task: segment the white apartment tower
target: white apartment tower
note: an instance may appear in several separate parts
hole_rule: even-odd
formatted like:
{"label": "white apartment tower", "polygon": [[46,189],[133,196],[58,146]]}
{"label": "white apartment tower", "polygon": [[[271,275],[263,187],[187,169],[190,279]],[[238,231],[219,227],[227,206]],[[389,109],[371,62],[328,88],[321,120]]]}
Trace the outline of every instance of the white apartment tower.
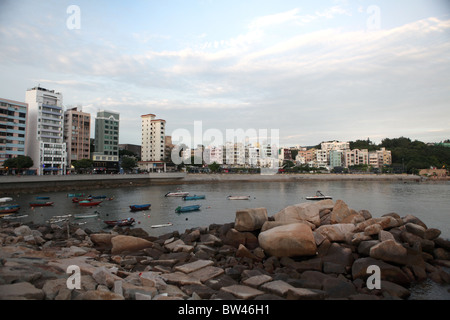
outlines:
{"label": "white apartment tower", "polygon": [[28,105],[28,114],[26,134],[25,154],[31,157],[37,170],[37,175],[50,174],[64,175],[66,171],[66,145],[63,138],[63,107],[62,103],[63,99],[62,94],[54,91],[39,87],[35,87],[26,91],[26,96],[25,101]]}
{"label": "white apartment tower", "polygon": [[151,114],[141,115],[142,131],[142,142],[141,161],[165,161],[165,120],[161,119],[155,119],[157,115]]}

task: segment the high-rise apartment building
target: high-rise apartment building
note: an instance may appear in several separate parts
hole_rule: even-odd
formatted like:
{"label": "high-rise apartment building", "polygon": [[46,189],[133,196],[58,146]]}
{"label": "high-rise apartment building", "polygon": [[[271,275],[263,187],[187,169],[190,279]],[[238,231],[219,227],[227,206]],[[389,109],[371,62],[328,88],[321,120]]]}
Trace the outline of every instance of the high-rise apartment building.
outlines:
{"label": "high-rise apartment building", "polygon": [[165,161],[165,125],[166,121],[162,119],[154,119],[157,117],[153,114],[147,114],[141,116],[142,129],[142,146],[141,161]]}
{"label": "high-rise apartment building", "polygon": [[65,111],[64,116],[64,140],[67,146],[67,153],[68,167],[70,168],[72,160],[73,161],[84,159],[90,159],[90,123],[91,117],[89,113],[84,113],[76,107]]}
{"label": "high-rise apartment building", "polygon": [[10,158],[16,157],[19,155],[25,155],[25,146],[27,111],[28,107],[26,103],[0,98],[0,167],[2,167],[4,161]]}
{"label": "high-rise apartment building", "polygon": [[25,101],[28,105],[28,114],[26,131],[25,154],[31,157],[37,170],[37,175],[48,174],[66,174],[66,145],[63,138],[63,99],[62,94],[54,91],[39,87],[35,87],[26,91],[26,97]]}
{"label": "high-rise apartment building", "polygon": [[119,149],[118,145],[119,141],[119,122],[120,114],[116,112],[106,111],[103,110],[98,112],[95,121],[95,151],[93,154],[92,159],[94,162],[94,168],[96,172],[101,173],[119,172]]}

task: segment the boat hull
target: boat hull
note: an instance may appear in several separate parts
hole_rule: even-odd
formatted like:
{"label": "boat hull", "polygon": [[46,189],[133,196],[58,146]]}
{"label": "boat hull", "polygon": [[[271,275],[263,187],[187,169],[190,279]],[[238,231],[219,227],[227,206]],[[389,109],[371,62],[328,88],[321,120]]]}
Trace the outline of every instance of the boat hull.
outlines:
{"label": "boat hull", "polygon": [[147,204],[143,205],[133,205],[129,206],[131,211],[138,211],[149,210],[151,206],[151,204]]}
{"label": "boat hull", "polygon": [[123,226],[132,226],[130,225],[134,224],[135,220],[134,218],[126,218],[128,219],[116,220],[108,220],[110,221],[105,220],[104,223],[111,227],[118,226],[122,227]]}
{"label": "boat hull", "polygon": [[31,208],[32,207],[39,207],[48,206],[52,206],[54,202],[47,202],[43,203],[37,202],[35,203],[31,203],[29,204]]}
{"label": "boat hull", "polygon": [[1,209],[0,212],[0,216],[4,215],[8,215],[14,213],[15,213],[21,208],[19,207],[13,207],[15,208]]}
{"label": "boat hull", "polygon": [[95,206],[99,205],[102,201],[85,201],[87,202],[83,201],[81,201],[77,203],[81,206]]}
{"label": "boat hull", "polygon": [[250,196],[228,196],[227,199],[230,200],[249,200],[250,198]]}
{"label": "boat hull", "polygon": [[164,196],[167,197],[179,197],[188,196],[189,194],[189,192],[169,192]]}
{"label": "boat hull", "polygon": [[200,210],[201,205],[192,205],[194,206],[178,207],[175,210],[176,213],[182,213],[187,212],[196,211]]}
{"label": "boat hull", "polygon": [[200,196],[195,195],[193,196],[183,196],[183,200],[187,201],[190,200],[202,200],[206,198],[204,195],[198,195]]}
{"label": "boat hull", "polygon": [[332,199],[332,197],[330,196],[309,196],[311,197],[306,197],[306,200],[320,201],[321,200]]}

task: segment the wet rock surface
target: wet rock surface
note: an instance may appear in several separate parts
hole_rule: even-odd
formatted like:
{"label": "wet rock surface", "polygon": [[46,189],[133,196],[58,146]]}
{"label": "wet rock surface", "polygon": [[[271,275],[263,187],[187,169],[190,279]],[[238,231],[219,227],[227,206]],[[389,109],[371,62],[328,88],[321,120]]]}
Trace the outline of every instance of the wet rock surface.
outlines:
{"label": "wet rock surface", "polygon": [[[177,231],[157,237],[150,236],[140,228],[116,228],[104,233],[94,233],[72,224],[22,225],[16,222],[0,221],[0,300],[156,300],[221,299],[265,300],[274,299],[314,300],[323,299],[409,299],[411,285],[428,280],[441,284],[450,284],[450,274],[445,270],[450,267],[450,242],[440,237],[440,230],[428,226],[414,215],[401,216],[392,212],[380,218],[373,218],[367,210],[355,211],[340,200],[334,202],[327,200],[288,207],[270,217],[264,208],[241,210],[237,213],[236,222],[220,225],[215,224],[187,230],[181,234]],[[380,271],[379,288],[371,288],[372,278],[371,266],[377,266]],[[67,269],[72,266],[78,267],[79,273]]]}

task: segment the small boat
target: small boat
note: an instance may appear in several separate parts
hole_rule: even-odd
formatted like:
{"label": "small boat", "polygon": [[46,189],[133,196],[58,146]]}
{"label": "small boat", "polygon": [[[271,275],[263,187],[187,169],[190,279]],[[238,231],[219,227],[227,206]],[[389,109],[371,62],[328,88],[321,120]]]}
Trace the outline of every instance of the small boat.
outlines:
{"label": "small boat", "polygon": [[250,198],[250,196],[231,196],[231,195],[226,198],[229,200],[249,200]]}
{"label": "small boat", "polygon": [[194,211],[200,210],[201,205],[193,205],[189,206],[186,206],[182,207],[180,206],[175,209],[175,212],[178,213]]}
{"label": "small boat", "polygon": [[0,203],[4,203],[10,201],[11,201],[14,199],[10,197],[3,197],[1,198],[0,199]]}
{"label": "small boat", "polygon": [[52,206],[54,202],[46,201],[35,201],[37,202],[33,202],[29,203],[30,207],[39,207],[48,206]]}
{"label": "small boat", "polygon": [[37,195],[36,200],[48,200],[51,198],[47,196],[38,196]]}
{"label": "small boat", "polygon": [[120,227],[124,226],[128,226],[132,225],[135,221],[135,219],[133,218],[125,218],[127,219],[115,220],[110,220],[108,221],[106,220],[103,222],[109,226],[113,226],[112,227],[116,226],[120,226]]}
{"label": "small boat", "polygon": [[66,195],[68,196],[66,197],[82,197],[85,195],[82,193],[70,193]]}
{"label": "small boat", "polygon": [[99,213],[100,212],[96,211],[92,214],[86,214],[88,215],[80,214],[74,215],[74,219],[80,219],[91,218],[98,217]]}
{"label": "small boat", "polygon": [[82,200],[84,201],[80,201],[77,203],[81,206],[96,206],[103,202],[101,201],[96,201],[86,200]]}
{"label": "small boat", "polygon": [[194,195],[192,196],[183,196],[183,200],[199,200],[204,199],[207,197],[204,195]]}
{"label": "small boat", "polygon": [[157,228],[171,226],[174,224],[172,223],[169,222],[169,223],[154,225],[151,226],[151,228]]}
{"label": "small boat", "polygon": [[167,197],[179,197],[188,196],[189,194],[189,192],[169,192],[164,196]]}
{"label": "small boat", "polygon": [[133,205],[129,206],[131,210],[132,211],[136,211],[149,210],[150,206],[152,205],[150,204],[145,204],[141,205]]}
{"label": "small boat", "polygon": [[27,215],[21,215],[7,214],[3,214],[5,215],[0,214],[0,217],[4,218],[2,219],[10,220],[24,218],[29,216]]}
{"label": "small boat", "polygon": [[310,196],[305,198],[308,200],[317,200],[332,199],[332,197],[331,196],[327,196],[323,195],[320,191],[317,191],[315,196]]}
{"label": "small boat", "polygon": [[91,196],[90,194],[89,198],[96,199],[105,199],[108,197],[104,195],[96,196]]}
{"label": "small boat", "polygon": [[9,214],[17,212],[20,208],[19,206],[15,207],[16,206],[12,206],[8,207],[0,208],[0,214]]}

